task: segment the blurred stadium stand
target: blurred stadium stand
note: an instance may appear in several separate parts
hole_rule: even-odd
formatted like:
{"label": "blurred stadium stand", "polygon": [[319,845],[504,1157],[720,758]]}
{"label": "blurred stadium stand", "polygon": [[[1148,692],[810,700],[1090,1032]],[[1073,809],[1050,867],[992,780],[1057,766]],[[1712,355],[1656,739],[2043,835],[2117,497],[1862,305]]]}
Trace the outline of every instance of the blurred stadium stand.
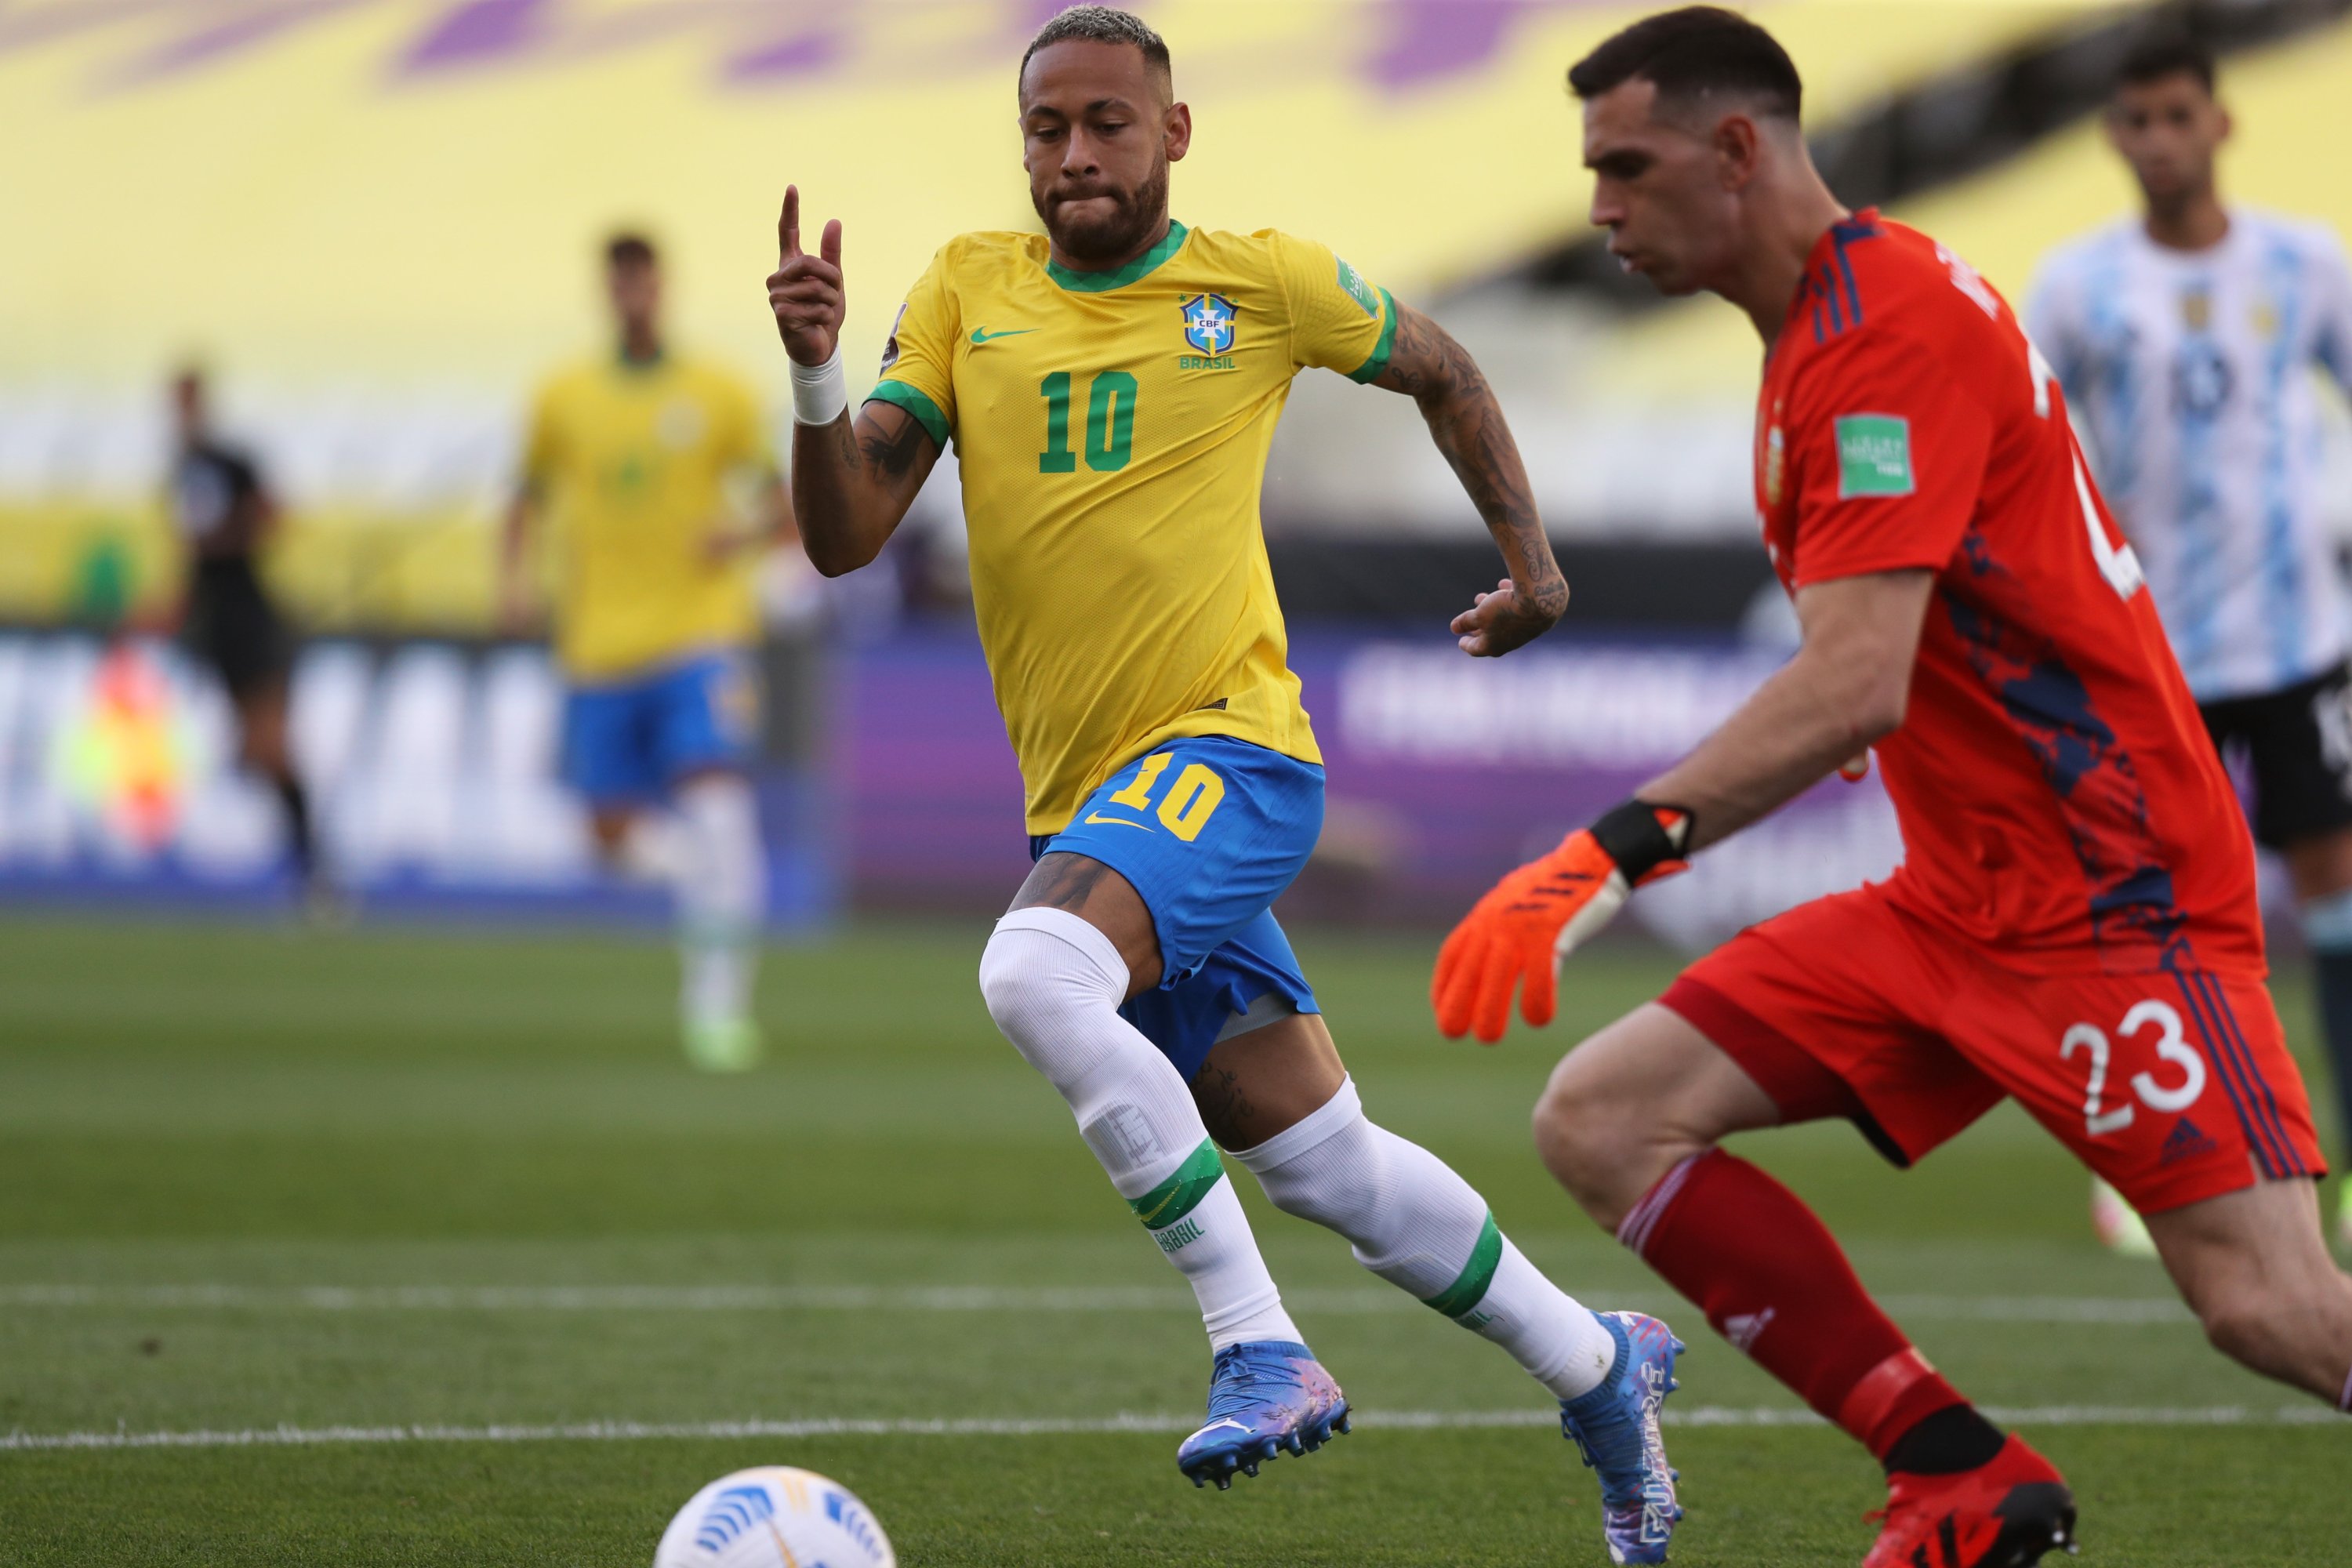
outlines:
{"label": "blurred stadium stand", "polygon": [[[476,632],[488,623],[488,521],[511,466],[521,394],[542,365],[592,336],[592,241],[615,220],[645,218],[672,242],[678,335],[781,382],[755,286],[770,256],[768,216],[785,178],[848,223],[853,360],[871,359],[898,294],[944,234],[1030,220],[1009,131],[1007,64],[1045,5],[956,2],[709,10],[654,0],[383,0],[331,7],[226,1],[161,7],[34,6],[0,16],[0,135],[46,153],[0,169],[0,196],[60,221],[19,226],[0,268],[0,615],[54,618],[110,571],[149,592],[167,569],[152,493],[164,439],[153,380],[170,360],[193,352],[219,364],[233,426],[264,451],[299,512],[275,575],[315,627]],[[1565,538],[1745,540],[1750,342],[1737,319],[1701,301],[1660,306],[1614,277],[1586,230],[1562,64],[1635,8],[1548,4],[1197,4],[1149,7],[1175,40],[1202,130],[1176,192],[1192,222],[1288,226],[1326,238],[1402,296],[1432,303],[1478,351],[1513,408],[1549,521]],[[2088,121],[2116,49],[2149,10],[2063,4],[1890,5],[1790,0],[1760,7],[1809,70],[1815,138],[1843,193],[1928,224],[2013,293],[2049,241],[2122,207],[2128,194]],[[1464,509],[1405,409],[1306,377],[1278,447],[1265,508],[1276,535],[1461,537]],[[2352,225],[2352,188],[2308,176],[2352,54],[2347,0],[2242,0],[2171,8],[2235,49],[2228,90],[2252,102],[2229,174],[2240,194]],[[948,473],[924,508],[950,584],[958,541]],[[1618,598],[1587,594],[1583,613],[1609,616]]]}
{"label": "blurred stadium stand", "polygon": [[[2352,5],[2344,0],[2244,0],[2241,3],[2148,6],[1759,5],[1808,73],[1808,121],[1832,182],[1851,205],[1883,203],[1893,216],[1928,229],[2017,300],[2049,247],[2127,210],[2133,194],[2095,120],[2115,59],[2135,32],[2155,24],[2194,26],[2224,50],[2222,93],[2242,110],[2222,169],[2232,199],[2306,215],[2352,234],[2352,182],[2324,173],[2312,150],[2331,145],[2352,63]],[[1572,121],[1537,144],[1555,170],[1559,237],[1444,292],[1436,309],[1502,389],[1549,522],[1558,536],[1675,543],[1753,537],[1749,458],[1758,347],[1746,321],[1711,300],[1660,302],[1645,284],[1622,279],[1580,220],[1586,184],[1574,173]],[[1307,379],[1295,395],[1265,499],[1270,527],[1285,534],[1460,534],[1462,512],[1444,469],[1421,466],[1412,424]],[[2352,538],[2352,439],[2338,418],[2330,435],[2341,532]],[[1580,613],[1610,615],[1588,595]]]}
{"label": "blurred stadium stand", "polygon": [[[299,743],[330,778],[329,832],[379,891],[496,890],[518,909],[601,907],[573,807],[551,783],[552,681],[536,652],[488,645],[492,532],[533,378],[597,340],[594,243],[617,223],[647,225],[667,248],[673,334],[782,392],[782,364],[760,294],[783,183],[847,226],[851,363],[872,363],[901,292],[943,238],[967,227],[1032,226],[1013,126],[1013,62],[1053,0],[876,0],[714,7],[681,0],[222,0],[103,6],[52,1],[0,8],[0,142],[39,153],[0,160],[0,203],[27,215],[0,247],[0,886],[250,888],[272,857],[263,805],[224,765],[216,701],[162,658],[168,697],[145,743],[178,771],[180,824],[162,851],[104,826],[103,791],[57,760],[90,727],[100,643],[59,629],[155,600],[173,571],[155,495],[165,456],[162,374],[192,353],[217,368],[225,426],[267,461],[293,514],[271,576],[315,634],[296,696]],[[1573,633],[1503,666],[1457,670],[1442,620],[1496,574],[1491,548],[1408,405],[1320,375],[1300,379],[1264,495],[1272,552],[1314,710],[1335,755],[1328,850],[1299,896],[1339,910],[1428,916],[1522,849],[1509,800],[1544,799],[1567,826],[1732,699],[1721,672],[1753,682],[1788,630],[1753,540],[1747,466],[1757,349],[1746,323],[1714,301],[1658,302],[1614,277],[1591,240],[1564,65],[1644,6],[1532,0],[1168,0],[1139,5],[1169,35],[1199,132],[1174,193],[1186,222],[1312,234],[1457,331],[1503,393],[1575,588]],[[2242,111],[2225,174],[2233,197],[2352,226],[2352,185],[2327,163],[2352,64],[2352,0],[2228,0],[2188,5],[1764,0],[1753,6],[1806,69],[1815,143],[1841,194],[1933,230],[2016,298],[2044,248],[2127,207],[2131,195],[2092,118],[2118,48],[2151,20],[2186,21],[2227,50],[2223,91]],[[821,916],[837,884],[888,903],[997,900],[1021,864],[1016,788],[961,606],[961,532],[949,461],[885,564],[829,585],[778,567],[772,595],[787,633],[770,685],[788,847],[776,873],[785,908]],[[1830,793],[1647,907],[1680,937],[1745,919],[1791,865],[1851,882],[1893,853],[1881,796]],[[1619,739],[1575,755],[1517,730],[1605,723]],[[879,812],[937,829],[914,847],[866,826]],[[830,674],[789,649],[839,649]]]}

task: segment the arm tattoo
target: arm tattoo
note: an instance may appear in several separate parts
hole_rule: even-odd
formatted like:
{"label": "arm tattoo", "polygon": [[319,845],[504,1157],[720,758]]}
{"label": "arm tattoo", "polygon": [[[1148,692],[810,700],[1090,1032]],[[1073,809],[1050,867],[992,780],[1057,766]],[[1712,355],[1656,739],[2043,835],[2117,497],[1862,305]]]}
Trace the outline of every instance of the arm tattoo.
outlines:
{"label": "arm tattoo", "polygon": [[1518,583],[1530,592],[1533,607],[1555,621],[1565,610],[1569,591],[1550,554],[1518,452],[1487,379],[1461,344],[1419,312],[1400,307],[1399,329],[1390,364],[1376,384],[1415,398],[1436,444],[1489,528]]}
{"label": "arm tattoo", "polygon": [[1417,311],[1407,312],[1400,306],[1398,330],[1389,364],[1375,384],[1421,401],[1432,389],[1434,383],[1433,324]]}
{"label": "arm tattoo", "polygon": [[857,442],[867,464],[894,478],[904,476],[914,466],[926,433],[920,423],[909,419],[895,438],[877,433],[866,435]]}
{"label": "arm tattoo", "polygon": [[870,404],[856,411],[845,410],[826,425],[794,425],[792,438],[795,457],[790,483],[800,542],[811,562],[826,576],[837,576],[876,560],[905,513],[935,451],[923,445],[928,436],[919,422],[898,410]]}

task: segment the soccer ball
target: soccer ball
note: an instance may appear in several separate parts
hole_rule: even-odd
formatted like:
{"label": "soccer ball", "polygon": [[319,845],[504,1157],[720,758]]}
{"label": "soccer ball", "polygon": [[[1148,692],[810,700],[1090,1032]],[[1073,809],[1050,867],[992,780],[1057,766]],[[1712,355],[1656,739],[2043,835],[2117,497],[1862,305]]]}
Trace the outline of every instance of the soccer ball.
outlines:
{"label": "soccer ball", "polygon": [[894,1550],[869,1510],[844,1486],[813,1472],[778,1465],[740,1470],[710,1483],[695,1495],[673,1519],[657,1548],[653,1568],[897,1568]]}

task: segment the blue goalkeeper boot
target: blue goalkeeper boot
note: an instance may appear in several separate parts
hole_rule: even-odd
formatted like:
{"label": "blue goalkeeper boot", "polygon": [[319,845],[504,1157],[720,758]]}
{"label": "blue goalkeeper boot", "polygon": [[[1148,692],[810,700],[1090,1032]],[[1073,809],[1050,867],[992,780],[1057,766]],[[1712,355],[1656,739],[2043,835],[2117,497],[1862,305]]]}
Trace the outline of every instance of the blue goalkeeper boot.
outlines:
{"label": "blue goalkeeper boot", "polygon": [[1205,1424],[1179,1446],[1179,1469],[1200,1488],[1213,1480],[1219,1489],[1228,1489],[1235,1471],[1255,1477],[1260,1466],[1285,1452],[1302,1456],[1349,1429],[1349,1406],[1342,1391],[1303,1343],[1267,1340],[1235,1344],[1215,1352]]}
{"label": "blue goalkeeper boot", "polygon": [[1677,1473],[1669,1468],[1661,1434],[1660,1415],[1664,1398],[1675,1389],[1675,1362],[1686,1347],[1658,1320],[1631,1311],[1595,1314],[1615,1341],[1616,1358],[1607,1383],[1562,1405],[1562,1431],[1578,1447],[1586,1465],[1596,1471],[1602,1493],[1604,1536],[1613,1564],[1664,1564],[1670,1539],[1683,1511],[1675,1500]]}

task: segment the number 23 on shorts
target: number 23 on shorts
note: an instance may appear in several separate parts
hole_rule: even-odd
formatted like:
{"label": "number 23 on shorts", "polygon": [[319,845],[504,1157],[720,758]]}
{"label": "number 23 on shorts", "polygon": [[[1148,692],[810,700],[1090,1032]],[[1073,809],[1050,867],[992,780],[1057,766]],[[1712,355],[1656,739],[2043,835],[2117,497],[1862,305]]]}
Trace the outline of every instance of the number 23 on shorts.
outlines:
{"label": "number 23 on shorts", "polygon": [[[2186,1042],[2180,1013],[2167,1002],[2150,999],[2135,1004],[2125,1016],[2116,1031],[2125,1039],[2137,1040],[2150,1027],[2157,1031],[2153,1047],[2159,1058],[2181,1070],[2180,1081],[2167,1085],[2147,1069],[2134,1073],[2127,1082],[2132,1094],[2152,1110],[2165,1114],[2185,1110],[2204,1092],[2208,1079],[2206,1064],[2197,1050]],[[2088,1053],[2088,1071],[2084,1112],[2086,1133],[2094,1137],[2121,1131],[2133,1123],[2137,1110],[2130,1098],[2118,1093],[2116,1105],[2106,1102],[2112,1043],[2106,1033],[2090,1023],[2078,1023],[2066,1029],[2060,1045],[2060,1056],[2070,1062],[2080,1053]]]}
{"label": "number 23 on shorts", "polygon": [[[1223,798],[1227,789],[1222,777],[1202,763],[1190,763],[1159,799],[1156,815],[1160,822],[1183,842],[1196,840]],[[1172,760],[1171,754],[1162,751],[1145,757],[1133,781],[1107,798],[1109,803],[1141,811],[1150,808],[1152,790]]]}

